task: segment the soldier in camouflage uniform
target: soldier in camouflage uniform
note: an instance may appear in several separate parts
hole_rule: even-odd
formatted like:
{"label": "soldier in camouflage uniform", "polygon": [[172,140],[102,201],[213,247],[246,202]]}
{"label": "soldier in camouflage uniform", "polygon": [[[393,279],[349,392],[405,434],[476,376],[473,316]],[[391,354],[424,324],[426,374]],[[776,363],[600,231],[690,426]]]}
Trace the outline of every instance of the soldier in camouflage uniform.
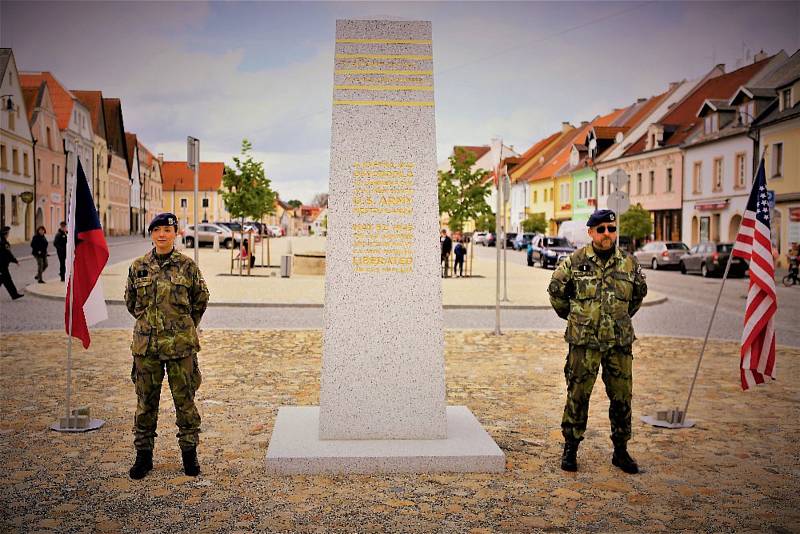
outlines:
{"label": "soldier in camouflage uniform", "polygon": [[196,329],[207,307],[209,292],[197,265],[188,257],[173,249],[177,228],[177,219],[171,212],[155,216],[148,229],[155,246],[148,254],[134,261],[129,270],[125,295],[127,309],[136,319],[131,347],[134,360],[131,376],[137,395],[137,406],[134,424],[136,462],[129,472],[132,479],[142,479],[152,468],[152,452],[154,447],[162,382],[166,371],[176,411],[177,435],[183,458],[184,472],[190,476],[196,476],[200,470],[196,452],[201,419],[193,398],[202,381],[196,357],[200,347]]}
{"label": "soldier in camouflage uniform", "polygon": [[614,445],[613,464],[628,473],[638,473],[638,467],[634,459],[627,453],[627,443],[631,436],[632,356],[631,346],[635,338],[631,318],[639,309],[647,291],[645,278],[634,256],[616,248],[616,216],[612,210],[599,210],[592,215],[587,223],[592,243],[572,253],[554,272],[548,290],[552,306],[560,317],[568,320],[565,336],[569,349],[565,370],[567,386],[567,398],[561,426],[565,441],[561,468],[567,471],[577,471],[577,449],[586,429],[590,396],[601,364],[602,377],[610,403],[611,438]]}

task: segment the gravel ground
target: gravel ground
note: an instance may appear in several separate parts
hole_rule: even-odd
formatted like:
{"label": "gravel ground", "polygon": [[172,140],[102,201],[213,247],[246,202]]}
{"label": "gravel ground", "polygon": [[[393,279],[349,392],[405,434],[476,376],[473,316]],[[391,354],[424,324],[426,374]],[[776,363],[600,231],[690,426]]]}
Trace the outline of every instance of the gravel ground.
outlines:
{"label": "gravel ground", "polygon": [[731,342],[711,342],[690,412],[699,424],[693,429],[674,431],[651,428],[638,421],[641,416],[682,402],[700,343],[696,340],[641,338],[634,347],[634,437],[630,448],[644,472],[632,477],[611,466],[607,415],[608,403],[598,383],[592,405],[587,438],[579,451],[580,472],[568,475],[558,468],[561,443],[559,424],[564,401],[563,367],[565,347],[560,334],[515,331],[499,338],[479,331],[453,331],[446,334],[447,403],[467,405],[508,456],[503,474],[445,474],[358,476],[266,476],[263,458],[279,406],[318,404],[321,340],[319,331],[251,331],[207,330],[202,336],[201,368],[205,377],[197,398],[204,421],[200,456],[203,472],[196,480],[182,475],[168,390],[162,393],[162,416],[153,472],[142,481],[131,481],[126,474],[133,457],[131,427],[135,398],[130,380],[129,330],[96,331],[91,349],[75,359],[75,398],[108,422],[100,431],[81,435],[58,434],[45,429],[60,412],[64,385],[63,336],[59,333],[2,334],[0,365],[0,531],[123,532],[256,532],[410,532],[611,531],[646,532],[663,530],[792,532],[800,523],[800,424],[797,419],[800,351],[783,347],[778,350],[780,380],[744,393],[738,386],[738,345]]}

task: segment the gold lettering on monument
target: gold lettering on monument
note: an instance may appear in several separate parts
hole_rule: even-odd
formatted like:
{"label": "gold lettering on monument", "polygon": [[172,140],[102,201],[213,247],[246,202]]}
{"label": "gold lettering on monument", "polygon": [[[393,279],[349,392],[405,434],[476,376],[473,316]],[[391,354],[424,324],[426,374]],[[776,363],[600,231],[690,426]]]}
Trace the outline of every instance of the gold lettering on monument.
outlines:
{"label": "gold lettering on monument", "polygon": [[[357,220],[364,220],[352,225],[352,260],[354,272],[367,273],[407,273],[413,271],[413,255],[414,225],[412,219],[414,196],[414,163],[385,161],[355,162],[352,169],[353,187],[352,208]],[[386,215],[397,217],[397,221],[387,222],[375,222],[372,217]]]}

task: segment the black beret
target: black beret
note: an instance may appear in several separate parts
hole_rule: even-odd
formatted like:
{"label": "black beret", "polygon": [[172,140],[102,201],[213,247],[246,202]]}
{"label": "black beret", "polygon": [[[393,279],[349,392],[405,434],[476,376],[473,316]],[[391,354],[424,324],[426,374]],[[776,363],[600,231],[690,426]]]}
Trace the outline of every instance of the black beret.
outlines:
{"label": "black beret", "polygon": [[586,224],[589,228],[590,227],[596,226],[602,223],[616,222],[617,217],[614,211],[606,209],[602,209],[594,212],[589,218]]}
{"label": "black beret", "polygon": [[152,232],[153,229],[159,226],[173,226],[177,232],[178,226],[178,221],[176,216],[171,213],[167,212],[156,215],[152,220],[148,227],[148,232]]}

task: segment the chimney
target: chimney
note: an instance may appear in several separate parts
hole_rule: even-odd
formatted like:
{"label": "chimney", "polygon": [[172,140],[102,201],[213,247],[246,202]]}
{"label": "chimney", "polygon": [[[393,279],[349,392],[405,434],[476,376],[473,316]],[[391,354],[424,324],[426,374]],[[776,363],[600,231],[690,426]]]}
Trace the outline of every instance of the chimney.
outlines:
{"label": "chimney", "polygon": [[567,121],[563,121],[565,122],[562,122],[562,133],[566,133],[573,129],[572,125]]}
{"label": "chimney", "polygon": [[753,63],[756,63],[765,59],[769,56],[768,55],[763,49],[755,55],[753,59]]}
{"label": "chimney", "polygon": [[581,121],[581,126],[584,127],[588,125],[589,123],[589,121]]}
{"label": "chimney", "polygon": [[643,103],[647,101],[647,98],[637,98],[637,103]]}
{"label": "chimney", "polygon": [[720,69],[718,70],[723,74],[725,74],[726,70],[725,69],[725,65],[724,63],[720,63],[715,66],[716,69]]}
{"label": "chimney", "polygon": [[164,154],[162,153],[158,153],[157,158],[159,162],[160,165],[163,165],[164,159]]}
{"label": "chimney", "polygon": [[671,91],[677,89],[681,84],[681,82],[670,82],[669,85],[669,90]]}

